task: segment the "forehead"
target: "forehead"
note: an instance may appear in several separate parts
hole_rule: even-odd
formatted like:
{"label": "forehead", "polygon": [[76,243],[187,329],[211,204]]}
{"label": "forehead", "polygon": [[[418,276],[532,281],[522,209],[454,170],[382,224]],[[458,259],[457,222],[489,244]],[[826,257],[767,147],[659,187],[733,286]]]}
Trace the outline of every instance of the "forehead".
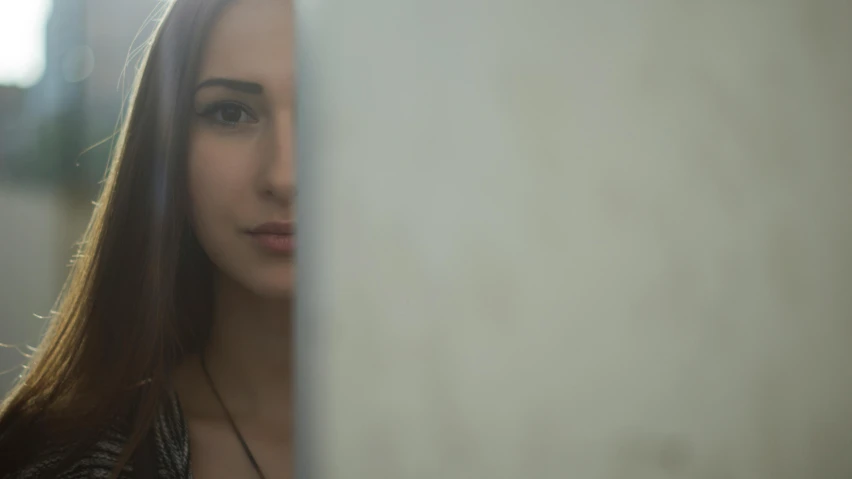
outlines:
{"label": "forehead", "polygon": [[210,33],[202,62],[199,81],[209,77],[225,77],[257,82],[262,84],[265,89],[276,90],[292,80],[293,72],[293,18],[290,0],[238,0],[229,5],[222,13]]}

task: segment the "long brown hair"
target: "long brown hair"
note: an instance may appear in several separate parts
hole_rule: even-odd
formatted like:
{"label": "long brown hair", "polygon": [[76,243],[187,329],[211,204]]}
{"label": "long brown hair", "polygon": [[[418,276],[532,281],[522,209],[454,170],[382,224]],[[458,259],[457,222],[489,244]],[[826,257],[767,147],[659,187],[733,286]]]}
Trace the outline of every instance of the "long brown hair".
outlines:
{"label": "long brown hair", "polygon": [[162,19],[147,46],[98,202],[49,327],[29,366],[0,409],[0,478],[38,457],[50,442],[74,444],[70,460],[93,444],[103,430],[121,420],[127,426],[129,438],[113,474],[119,473],[152,425],[157,409],[169,388],[171,372],[184,354],[199,350],[208,336],[212,298],[211,280],[212,266],[193,234],[189,222],[186,161],[194,88],[206,39],[219,14],[231,0],[174,0],[162,3]]}

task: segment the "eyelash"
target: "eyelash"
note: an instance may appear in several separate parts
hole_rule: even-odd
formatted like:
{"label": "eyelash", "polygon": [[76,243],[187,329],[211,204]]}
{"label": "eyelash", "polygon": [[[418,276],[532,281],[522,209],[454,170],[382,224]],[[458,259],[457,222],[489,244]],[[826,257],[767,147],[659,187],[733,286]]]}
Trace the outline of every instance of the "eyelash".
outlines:
{"label": "eyelash", "polygon": [[[235,128],[241,123],[256,123],[258,120],[249,107],[241,103],[234,101],[227,100],[215,102],[205,106],[198,114],[202,117],[220,126],[227,128]],[[240,119],[247,118],[248,120],[232,122],[217,118],[225,108],[236,108],[241,112]]]}

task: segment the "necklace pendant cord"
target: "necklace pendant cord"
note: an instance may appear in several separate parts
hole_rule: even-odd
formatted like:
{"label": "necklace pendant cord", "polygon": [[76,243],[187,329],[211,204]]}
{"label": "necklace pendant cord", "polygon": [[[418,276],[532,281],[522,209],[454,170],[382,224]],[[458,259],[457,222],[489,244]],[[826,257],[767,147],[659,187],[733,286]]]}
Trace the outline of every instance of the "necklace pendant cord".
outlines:
{"label": "necklace pendant cord", "polygon": [[202,369],[206,377],[208,384],[221,407],[232,429],[240,443],[246,455],[257,474],[260,479],[266,479],[260,467],[239,430],[234,420],[215,386],[206,364],[203,352],[200,356]]}

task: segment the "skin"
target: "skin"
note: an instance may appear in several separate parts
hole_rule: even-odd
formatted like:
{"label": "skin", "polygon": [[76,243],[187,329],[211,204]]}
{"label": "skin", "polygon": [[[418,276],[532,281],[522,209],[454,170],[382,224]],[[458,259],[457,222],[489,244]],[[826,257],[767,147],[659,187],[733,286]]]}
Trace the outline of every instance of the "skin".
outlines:
{"label": "skin", "polygon": [[[188,163],[193,226],[198,239],[217,269],[212,337],[205,354],[209,371],[220,395],[267,478],[292,478],[292,343],[290,312],[295,270],[292,255],[275,254],[261,248],[246,230],[269,221],[294,221],[294,83],[292,5],[282,0],[239,0],[225,9],[209,38],[197,85],[218,77],[252,83],[252,93],[217,84],[197,89]],[[196,479],[257,477],[203,374],[198,356],[188,357],[175,373],[174,381],[189,427],[193,475]]]}

